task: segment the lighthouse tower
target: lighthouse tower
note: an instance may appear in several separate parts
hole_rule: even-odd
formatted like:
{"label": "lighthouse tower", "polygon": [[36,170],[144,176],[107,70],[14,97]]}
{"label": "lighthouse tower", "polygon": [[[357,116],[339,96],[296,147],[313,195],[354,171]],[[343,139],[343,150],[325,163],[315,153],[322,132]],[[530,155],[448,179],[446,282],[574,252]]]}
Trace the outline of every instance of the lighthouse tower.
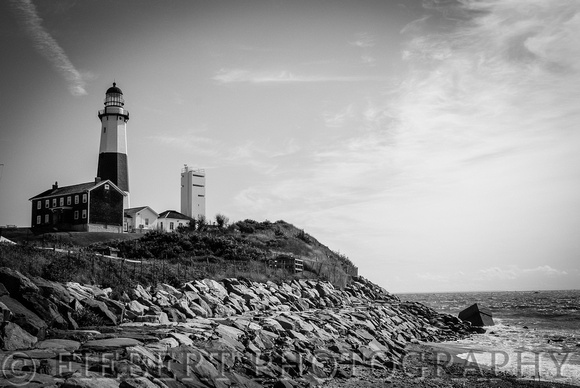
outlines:
{"label": "lighthouse tower", "polygon": [[106,95],[104,103],[105,107],[98,112],[98,116],[101,121],[101,137],[99,153],[97,176],[103,180],[110,180],[128,195],[125,198],[125,208],[129,208],[129,189],[128,174],[126,124],[129,119],[129,113],[124,107],[123,91],[114,84],[106,91]]}

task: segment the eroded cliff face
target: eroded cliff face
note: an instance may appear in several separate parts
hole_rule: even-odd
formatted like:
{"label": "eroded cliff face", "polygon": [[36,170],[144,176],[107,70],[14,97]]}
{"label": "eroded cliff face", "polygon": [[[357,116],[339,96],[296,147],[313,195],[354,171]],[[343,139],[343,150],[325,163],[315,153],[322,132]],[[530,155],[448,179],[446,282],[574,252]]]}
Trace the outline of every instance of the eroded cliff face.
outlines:
{"label": "eroded cliff face", "polygon": [[5,381],[34,381],[50,386],[62,383],[61,387],[110,386],[133,387],[217,387],[308,386],[321,384],[325,379],[345,373],[345,366],[363,365],[390,369],[400,367],[408,342],[449,340],[467,335],[471,328],[453,316],[440,314],[420,304],[404,302],[363,278],[356,278],[343,290],[336,289],[328,282],[301,280],[278,284],[251,282],[243,279],[205,280],[185,283],[179,290],[165,283],[153,288],[137,287],[117,300],[111,299],[111,290],[75,283],[57,283],[38,278],[28,278],[13,270],[0,267],[0,297],[9,318],[3,334],[3,359],[18,368],[3,368]]}

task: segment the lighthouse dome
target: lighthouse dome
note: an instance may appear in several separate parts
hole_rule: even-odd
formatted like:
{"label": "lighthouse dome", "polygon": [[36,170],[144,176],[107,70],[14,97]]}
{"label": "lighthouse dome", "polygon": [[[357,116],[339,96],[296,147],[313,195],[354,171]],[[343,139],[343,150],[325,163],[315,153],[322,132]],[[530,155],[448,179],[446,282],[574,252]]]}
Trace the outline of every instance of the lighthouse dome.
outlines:
{"label": "lighthouse dome", "polygon": [[123,94],[120,88],[117,87],[115,82],[114,82],[112,87],[109,88],[106,92],[106,94],[114,93],[119,94]]}

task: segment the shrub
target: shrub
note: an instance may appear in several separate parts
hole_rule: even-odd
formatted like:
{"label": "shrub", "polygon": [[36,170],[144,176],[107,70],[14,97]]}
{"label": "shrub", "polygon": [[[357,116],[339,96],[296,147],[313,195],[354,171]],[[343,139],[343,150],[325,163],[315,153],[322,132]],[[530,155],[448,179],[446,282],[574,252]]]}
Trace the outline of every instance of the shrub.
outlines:
{"label": "shrub", "polygon": [[222,214],[218,213],[215,217],[217,226],[221,229],[222,228],[228,224],[229,220],[230,219],[226,216]]}

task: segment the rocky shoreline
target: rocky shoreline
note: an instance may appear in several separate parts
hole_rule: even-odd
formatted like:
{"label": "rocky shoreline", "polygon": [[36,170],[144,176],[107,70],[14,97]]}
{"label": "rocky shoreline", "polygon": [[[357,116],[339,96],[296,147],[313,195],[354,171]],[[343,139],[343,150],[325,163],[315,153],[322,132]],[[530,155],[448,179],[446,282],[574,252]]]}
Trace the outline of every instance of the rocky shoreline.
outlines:
{"label": "rocky shoreline", "polygon": [[[420,342],[451,340],[468,335],[474,329],[453,316],[441,314],[421,304],[401,302],[397,297],[363,278],[356,278],[343,290],[335,289],[329,282],[300,280],[280,284],[251,282],[243,279],[198,280],[185,283],[178,289],[164,283],[147,289],[140,285],[113,299],[111,290],[75,283],[58,283],[39,278],[29,278],[9,268],[0,268],[0,299],[10,319],[3,325],[2,386],[73,387],[297,387],[318,386],[331,379],[349,378],[356,366],[386,371],[399,370],[405,359],[407,345]],[[100,325],[93,327],[79,326],[87,317]]]}

